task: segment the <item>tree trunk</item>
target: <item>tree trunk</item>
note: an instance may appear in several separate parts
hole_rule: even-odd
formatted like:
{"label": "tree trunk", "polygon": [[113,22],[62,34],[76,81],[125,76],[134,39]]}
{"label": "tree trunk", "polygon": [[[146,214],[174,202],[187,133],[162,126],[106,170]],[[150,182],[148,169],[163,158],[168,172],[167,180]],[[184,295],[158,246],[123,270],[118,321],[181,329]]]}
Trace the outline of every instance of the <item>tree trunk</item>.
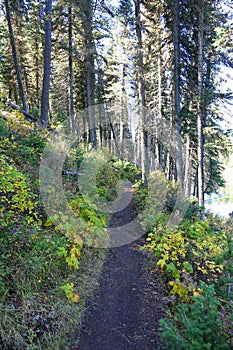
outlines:
{"label": "tree trunk", "polygon": [[148,158],[147,137],[147,125],[146,108],[145,110],[146,102],[145,91],[144,70],[143,53],[142,36],[141,25],[140,4],[140,0],[135,0],[135,9],[136,25],[137,47],[138,82],[139,109],[140,114],[141,128],[141,157],[142,177],[142,181],[146,181],[148,174]]}
{"label": "tree trunk", "polygon": [[152,130],[151,141],[151,152],[150,167],[150,171],[152,172],[156,170],[155,160],[156,154],[156,139],[155,134],[156,132],[154,126]]}
{"label": "tree trunk", "polygon": [[161,46],[159,50],[158,61],[158,125],[156,131],[157,147],[156,152],[157,150],[157,169],[162,170],[163,166],[162,161],[162,146],[161,131],[162,130],[158,131],[158,127],[160,130],[160,126],[162,122],[163,117],[162,112],[162,90],[163,92],[162,83],[162,62],[161,57],[162,53],[161,50]]}
{"label": "tree trunk", "polygon": [[184,192],[186,197],[190,197],[191,193],[191,182],[190,175],[191,177],[190,170],[191,172],[190,166],[191,162],[190,159],[191,155],[190,144],[190,137],[188,133],[186,136],[186,147],[185,162],[184,179]]}
{"label": "tree trunk", "polygon": [[36,36],[35,48],[36,46],[36,55],[35,59],[36,69],[36,107],[38,108],[38,112],[40,108],[39,94],[40,90],[40,75],[39,58],[39,46],[38,39]]}
{"label": "tree trunk", "polygon": [[[26,69],[27,63],[25,61],[25,55],[24,57],[25,51],[24,53],[25,49],[21,43],[18,46],[18,60],[20,68],[21,74],[22,79],[24,88],[25,96],[28,96],[29,94],[29,89],[28,78]],[[21,20],[20,22],[16,16],[15,21],[15,25],[17,29],[16,32],[16,38],[23,38],[22,25]],[[27,99],[28,105],[28,109],[29,107],[30,99]]]}
{"label": "tree trunk", "polygon": [[42,38],[40,34],[42,30],[42,12],[41,7],[42,9],[42,4],[40,0],[36,0],[36,7],[34,16],[37,18],[36,25],[35,23],[37,33],[36,34],[34,38],[35,52],[34,56],[35,62],[35,76],[36,82],[35,86],[36,90],[36,106],[39,113],[40,109],[41,85],[41,81],[42,71],[41,73],[42,68],[41,55],[41,50]]}
{"label": "tree trunk", "polygon": [[74,110],[73,88],[73,21],[72,4],[72,0],[70,0],[69,3],[68,16],[69,14],[69,110],[70,128],[72,133],[76,132],[75,131],[75,127]]}
{"label": "tree trunk", "polygon": [[127,101],[126,82],[127,76],[126,65],[127,64],[123,63],[123,68],[122,77],[123,81],[122,82],[122,95],[121,106],[120,125],[120,141],[119,139],[120,147],[120,154],[121,158],[124,158],[124,150],[125,146],[124,131],[125,127],[128,126],[128,119],[129,121],[128,114]]}
{"label": "tree trunk", "polygon": [[41,103],[41,107],[40,120],[41,124],[44,128],[48,126],[49,116],[49,89],[50,85],[51,67],[51,51],[52,47],[51,43],[52,27],[52,22],[51,18],[52,12],[52,0],[47,0],[46,3],[46,10],[45,33],[44,56],[44,60],[43,83],[42,92]]}
{"label": "tree trunk", "polygon": [[[199,14],[198,37],[198,92],[197,115],[197,121],[198,143],[198,200],[199,206],[204,207],[204,154],[203,131],[203,110],[202,106],[203,92],[203,61],[204,39],[204,0],[199,0]],[[204,209],[202,212],[202,219],[204,219]]]}
{"label": "tree trunk", "polygon": [[14,36],[11,19],[9,4],[8,0],[5,0],[6,18],[7,20],[11,46],[14,63],[17,79],[19,89],[19,93],[23,109],[27,114],[28,112],[28,107],[26,101],[23,85],[21,75],[18,59]]}
{"label": "tree trunk", "polygon": [[175,141],[176,143],[176,160],[175,158],[177,173],[177,179],[183,188],[183,170],[182,147],[181,127],[180,108],[180,68],[179,70],[180,64],[180,50],[179,27],[179,0],[174,0],[174,6],[173,11],[174,15],[173,26],[173,35],[174,57],[174,109],[175,119],[177,127],[177,136]]}
{"label": "tree trunk", "polygon": [[98,103],[99,125],[100,144],[101,148],[106,147],[107,145],[106,128],[107,118],[107,114],[105,100],[104,98],[105,94],[105,90],[103,76],[103,70],[101,66],[100,61],[97,56],[97,59],[96,57],[98,69],[97,67],[98,73],[97,75],[98,79],[98,87],[97,91]]}
{"label": "tree trunk", "polygon": [[97,140],[95,120],[94,96],[95,77],[94,70],[94,47],[93,43],[92,20],[92,0],[87,0],[83,2],[84,4],[84,14],[85,12],[84,21],[85,40],[86,48],[85,46],[86,52],[86,73],[87,95],[88,112],[89,130],[89,140],[93,147],[93,148],[97,148]]}

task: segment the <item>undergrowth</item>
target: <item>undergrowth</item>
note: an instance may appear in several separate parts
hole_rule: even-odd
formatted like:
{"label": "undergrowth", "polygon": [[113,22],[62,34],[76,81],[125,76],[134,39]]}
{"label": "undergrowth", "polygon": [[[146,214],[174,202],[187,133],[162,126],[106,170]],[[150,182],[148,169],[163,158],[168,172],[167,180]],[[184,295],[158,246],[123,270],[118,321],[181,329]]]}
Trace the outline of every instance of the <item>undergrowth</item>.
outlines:
{"label": "undergrowth", "polygon": [[[232,290],[233,278],[233,240],[232,236],[233,230],[232,221],[225,221],[210,214],[206,215],[206,221],[200,220],[200,212],[195,202],[190,202],[182,219],[177,225],[170,225],[170,219],[174,210],[179,211],[179,207],[175,207],[176,200],[179,192],[178,186],[164,179],[162,174],[158,172],[153,175],[157,189],[153,193],[152,199],[149,194],[145,200],[150,204],[150,210],[144,211],[141,217],[142,228],[148,229],[147,243],[146,248],[152,252],[155,260],[154,268],[159,274],[169,301],[167,316],[160,321],[161,335],[166,349],[180,350],[178,349],[190,350],[209,349],[213,350],[230,349],[233,344],[232,326],[233,322],[233,294]],[[162,182],[164,187],[161,194],[159,189]]]}
{"label": "undergrowth", "polygon": [[[105,250],[89,247],[109,239],[106,227],[107,217],[99,212],[97,205],[79,192],[79,176],[75,175],[79,169],[88,146],[77,149],[73,147],[63,166],[75,174],[63,177],[64,193],[70,208],[79,220],[79,225],[75,228],[73,220],[69,221],[63,212],[56,213],[60,218],[60,225],[54,226],[55,218],[47,216],[39,194],[39,166],[45,145],[50,136],[45,130],[37,129],[18,113],[3,111],[6,120],[0,119],[0,292],[0,347],[4,350],[20,349],[25,350],[65,349],[67,345],[77,346],[77,334],[85,309],[85,299],[91,296],[97,286],[105,255]],[[134,195],[143,229],[148,233],[146,248],[152,252],[155,260],[154,269],[159,273],[169,300],[169,311],[166,317],[160,321],[161,336],[167,349],[209,349],[213,350],[230,349],[233,344],[232,333],[233,293],[232,289],[233,277],[233,243],[232,239],[233,227],[232,220],[227,222],[208,214],[205,222],[200,220],[200,211],[196,203],[186,202],[177,204],[177,198],[181,198],[178,184],[167,181],[160,172],[153,174],[149,186],[141,183],[139,170],[128,162],[113,158],[98,170],[95,187],[91,182],[90,190],[94,191],[94,197],[102,199],[106,205],[118,197],[118,186],[123,180],[130,181],[137,190]],[[177,224],[171,223],[171,217],[175,214],[178,219]],[[55,193],[52,198],[51,207],[57,198]],[[178,212],[181,208],[186,208],[185,212]]]}
{"label": "undergrowth", "polygon": [[[64,162],[63,169],[69,171],[62,178],[64,195],[70,209],[76,218],[75,225],[73,219],[68,217],[65,212],[55,212],[53,216],[48,216],[41,198],[41,192],[39,176],[39,168],[45,147],[50,141],[53,146],[54,135],[26,121],[20,113],[7,110],[1,110],[4,117],[0,119],[0,257],[0,348],[4,350],[18,349],[23,350],[48,350],[64,349],[68,346],[77,346],[77,336],[81,320],[85,311],[85,300],[93,295],[94,291],[97,287],[105,256],[107,250],[93,247],[102,246],[110,239],[106,228],[108,218],[98,210],[97,206],[91,197],[83,196],[80,190],[79,169],[82,163],[86,152],[90,151],[89,145],[83,144],[78,147],[74,144]],[[99,169],[95,187],[90,182],[93,198],[101,198],[106,205],[117,197],[117,185],[123,180],[131,181],[132,185],[138,182],[141,173],[133,165],[126,161],[113,158]],[[46,193],[50,200],[49,204],[52,208],[60,198],[58,194],[51,185],[51,198],[49,191]],[[56,216],[59,217],[59,224],[56,224]]]}
{"label": "undergrowth", "polygon": [[[91,296],[97,285],[105,254],[104,250],[86,247],[71,234],[72,227],[56,229],[44,210],[39,194],[39,166],[46,141],[50,135],[44,130],[36,129],[33,125],[27,122],[18,112],[14,113],[3,111],[6,120],[0,119],[0,348],[4,350],[18,349],[23,350],[64,349],[78,329],[85,309],[85,299]],[[86,230],[92,232],[93,223],[99,230],[101,234],[106,231],[106,220],[91,203],[87,203],[83,197],[77,191],[73,191],[76,179],[72,177],[64,180],[64,190],[71,207],[81,217]],[[71,155],[76,163],[81,162],[82,152]]]}

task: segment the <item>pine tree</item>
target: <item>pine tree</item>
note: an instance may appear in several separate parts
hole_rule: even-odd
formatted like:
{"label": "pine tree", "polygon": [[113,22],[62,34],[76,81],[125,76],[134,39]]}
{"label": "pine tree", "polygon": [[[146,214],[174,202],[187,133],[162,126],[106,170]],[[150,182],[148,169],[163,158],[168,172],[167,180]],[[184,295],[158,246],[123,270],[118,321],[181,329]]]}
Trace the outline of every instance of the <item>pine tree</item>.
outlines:
{"label": "pine tree", "polygon": [[82,0],[80,3],[81,17],[84,34],[84,49],[86,54],[85,57],[85,62],[86,66],[85,68],[87,96],[88,121],[89,129],[89,140],[93,147],[93,149],[97,147],[96,120],[95,119],[95,110],[94,106],[95,100],[95,76],[94,67],[95,45],[93,35],[93,0],[88,0],[86,1]]}
{"label": "pine tree", "polygon": [[44,62],[43,83],[41,101],[40,121],[44,128],[48,126],[49,118],[49,93],[51,74],[51,53],[52,45],[51,41],[52,29],[52,0],[46,0],[45,21],[45,32],[44,55]]}
{"label": "pine tree", "polygon": [[72,0],[70,0],[69,3],[69,7],[68,11],[69,17],[69,109],[70,127],[73,134],[75,131],[75,125],[74,106],[73,86],[73,7]]}
{"label": "pine tree", "polygon": [[143,52],[142,33],[141,10],[140,4],[140,0],[135,0],[135,13],[136,29],[137,47],[137,51],[136,55],[137,57],[138,89],[139,108],[141,128],[141,157],[142,179],[144,182],[147,180],[148,174],[148,155],[147,132],[147,127],[146,104],[145,86],[144,67]]}
{"label": "pine tree", "polygon": [[12,23],[11,18],[11,14],[8,0],[5,0],[5,4],[6,18],[7,20],[9,33],[12,51],[12,55],[13,57],[16,74],[18,83],[19,92],[24,111],[27,112],[28,112],[28,108],[27,106],[25,94],[23,85],[21,72],[19,64],[17,51],[16,48],[15,39],[13,31]]}
{"label": "pine tree", "polygon": [[[204,22],[205,0],[200,0],[198,5],[199,9],[198,24],[198,94],[197,111],[197,115],[198,149],[198,200],[199,206],[204,207],[204,151],[203,128],[203,107],[202,103],[203,99],[203,71],[204,55],[203,51],[204,45]],[[202,211],[202,216],[204,220],[204,211]]]}

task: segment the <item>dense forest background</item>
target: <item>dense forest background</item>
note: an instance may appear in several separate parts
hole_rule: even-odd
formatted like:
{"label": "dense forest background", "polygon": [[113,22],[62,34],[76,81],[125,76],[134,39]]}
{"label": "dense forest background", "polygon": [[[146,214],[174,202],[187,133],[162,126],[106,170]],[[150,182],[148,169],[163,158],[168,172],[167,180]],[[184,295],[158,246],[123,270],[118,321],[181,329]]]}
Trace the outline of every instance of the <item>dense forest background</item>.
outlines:
{"label": "dense forest background", "polygon": [[203,206],[204,192],[209,193],[216,191],[223,183],[221,157],[227,155],[230,145],[227,129],[220,126],[223,115],[222,104],[231,101],[232,93],[221,88],[224,80],[220,72],[224,67],[232,67],[232,6],[229,1],[168,1],[139,1],[122,0],[117,4],[110,1],[73,1],[52,0],[44,1],[19,1],[3,0],[1,4],[1,19],[0,26],[1,44],[0,51],[1,99],[6,103],[13,102],[44,127],[57,125],[65,120],[69,120],[72,131],[92,143],[93,147],[108,147],[111,152],[122,158],[127,157],[142,169],[142,179],[146,179],[149,172],[158,169],[164,171],[168,179],[178,180],[187,196],[193,195],[199,198],[199,204]]}

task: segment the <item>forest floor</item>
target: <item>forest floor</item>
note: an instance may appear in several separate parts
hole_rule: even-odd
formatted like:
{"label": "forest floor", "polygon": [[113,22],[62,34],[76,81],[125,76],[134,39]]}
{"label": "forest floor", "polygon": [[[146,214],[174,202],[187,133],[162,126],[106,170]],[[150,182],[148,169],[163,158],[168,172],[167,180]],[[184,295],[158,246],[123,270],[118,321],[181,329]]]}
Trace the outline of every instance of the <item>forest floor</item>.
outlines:
{"label": "forest floor", "polygon": [[[163,294],[159,285],[155,278],[150,275],[151,257],[147,251],[140,249],[145,243],[145,237],[143,237],[130,244],[115,248],[109,249],[103,268],[98,291],[94,297],[87,302],[87,310],[82,323],[79,336],[80,340],[75,349],[80,350],[140,350],[161,349],[161,345],[159,337],[159,327],[158,320],[164,316]],[[112,226],[121,226],[135,216],[135,208],[133,200],[126,209],[113,215],[111,221]]]}

